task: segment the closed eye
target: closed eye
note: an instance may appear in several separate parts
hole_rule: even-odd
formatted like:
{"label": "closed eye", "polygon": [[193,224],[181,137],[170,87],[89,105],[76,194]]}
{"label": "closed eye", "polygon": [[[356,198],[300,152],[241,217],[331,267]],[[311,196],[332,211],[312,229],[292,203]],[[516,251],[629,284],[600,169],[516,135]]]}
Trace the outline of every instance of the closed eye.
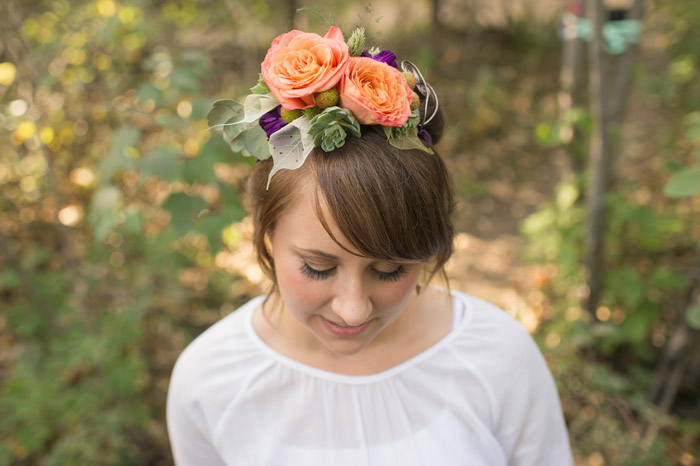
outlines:
{"label": "closed eye", "polygon": [[390,272],[376,271],[377,274],[380,279],[385,281],[394,282],[399,280],[405,276],[408,272],[403,265],[399,265],[394,271]]}
{"label": "closed eye", "polygon": [[305,262],[304,262],[300,269],[303,274],[314,280],[324,280],[328,278],[331,273],[335,270],[335,267],[325,270],[318,270],[311,267]]}

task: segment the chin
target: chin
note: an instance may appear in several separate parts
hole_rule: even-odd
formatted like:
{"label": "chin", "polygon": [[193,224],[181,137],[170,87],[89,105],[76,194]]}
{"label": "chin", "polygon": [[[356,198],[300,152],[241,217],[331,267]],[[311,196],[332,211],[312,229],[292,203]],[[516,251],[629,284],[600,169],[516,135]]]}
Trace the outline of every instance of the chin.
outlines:
{"label": "chin", "polygon": [[333,341],[321,340],[326,349],[335,355],[340,356],[351,356],[360,353],[369,344],[371,340],[357,341],[348,340],[346,341]]}
{"label": "chin", "polygon": [[367,346],[369,342],[353,342],[349,341],[347,342],[324,342],[324,346],[330,351],[334,354],[340,356],[351,356],[359,353]]}

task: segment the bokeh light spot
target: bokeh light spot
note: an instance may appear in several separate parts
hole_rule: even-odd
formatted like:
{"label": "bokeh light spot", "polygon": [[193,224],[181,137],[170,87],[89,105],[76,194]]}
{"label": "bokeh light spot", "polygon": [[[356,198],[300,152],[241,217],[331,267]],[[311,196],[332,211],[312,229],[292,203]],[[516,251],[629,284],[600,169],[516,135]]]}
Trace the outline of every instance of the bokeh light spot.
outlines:
{"label": "bokeh light spot", "polygon": [[72,170],[69,175],[71,182],[77,185],[85,188],[90,187],[94,183],[96,178],[94,172],[90,168],[84,167],[80,167]]}
{"label": "bokeh light spot", "polygon": [[11,102],[8,107],[9,113],[13,116],[19,117],[25,114],[27,110],[28,106],[27,102],[21,99],[18,99]]}
{"label": "bokeh light spot", "polygon": [[192,110],[192,105],[189,101],[185,100],[178,102],[177,108],[177,112],[180,117],[184,118],[188,118],[191,116]]}
{"label": "bokeh light spot", "polygon": [[609,320],[611,316],[611,312],[609,308],[605,306],[600,306],[596,311],[596,316],[599,320],[603,322],[607,322]]}
{"label": "bokeh light spot", "polygon": [[42,128],[39,134],[40,139],[42,143],[46,145],[50,144],[53,140],[55,135],[53,128],[49,127],[44,127],[46,128]]}
{"label": "bokeh light spot", "polygon": [[30,121],[26,121],[19,124],[13,134],[17,139],[21,143],[35,134],[36,134],[37,130],[35,123]]}
{"label": "bokeh light spot", "polygon": [[58,214],[59,221],[63,224],[67,226],[74,226],[82,219],[83,215],[83,210],[82,206],[78,205],[70,205],[61,209]]}
{"label": "bokeh light spot", "polygon": [[16,76],[16,68],[14,64],[9,62],[2,62],[0,65],[0,85],[4,85],[7,86],[11,85],[14,81]]}
{"label": "bokeh light spot", "polygon": [[99,14],[104,17],[110,17],[115,15],[117,11],[117,8],[115,4],[112,0],[99,0],[97,3],[97,9]]}

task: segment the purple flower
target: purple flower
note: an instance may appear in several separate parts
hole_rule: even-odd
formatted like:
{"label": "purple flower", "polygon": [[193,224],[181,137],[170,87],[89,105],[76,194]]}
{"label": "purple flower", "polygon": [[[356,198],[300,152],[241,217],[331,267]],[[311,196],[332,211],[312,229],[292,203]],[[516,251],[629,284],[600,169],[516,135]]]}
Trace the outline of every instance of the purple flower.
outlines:
{"label": "purple flower", "polygon": [[268,140],[272,134],[279,130],[287,124],[282,120],[280,113],[281,104],[270,111],[262,115],[259,120],[259,124],[266,133]]}
{"label": "purple flower", "polygon": [[418,131],[418,136],[428,147],[432,147],[433,146],[431,134],[426,130],[422,128],[421,127]]}
{"label": "purple flower", "polygon": [[398,69],[396,58],[395,54],[390,51],[386,50],[380,52],[373,56],[367,51],[363,51],[361,55],[363,57],[373,58],[375,60],[380,62],[385,63],[397,69]]}

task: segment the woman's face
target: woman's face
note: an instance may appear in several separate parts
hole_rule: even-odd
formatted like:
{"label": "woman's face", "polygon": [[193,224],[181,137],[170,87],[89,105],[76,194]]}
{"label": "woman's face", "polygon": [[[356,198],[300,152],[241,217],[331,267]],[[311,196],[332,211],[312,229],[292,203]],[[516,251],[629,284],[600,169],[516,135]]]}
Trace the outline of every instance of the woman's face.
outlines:
{"label": "woman's face", "polygon": [[[305,338],[313,344],[319,343],[336,355],[352,355],[366,347],[404,310],[417,285],[422,265],[416,262],[394,263],[353,255],[336,244],[326,231],[314,212],[312,189],[307,189],[278,221],[271,238],[272,253],[279,292],[285,308],[283,318],[290,316],[307,331],[290,332],[293,338]],[[331,231],[344,246],[349,244],[335,225],[331,222]],[[324,211],[324,217],[330,221],[331,215]]]}

